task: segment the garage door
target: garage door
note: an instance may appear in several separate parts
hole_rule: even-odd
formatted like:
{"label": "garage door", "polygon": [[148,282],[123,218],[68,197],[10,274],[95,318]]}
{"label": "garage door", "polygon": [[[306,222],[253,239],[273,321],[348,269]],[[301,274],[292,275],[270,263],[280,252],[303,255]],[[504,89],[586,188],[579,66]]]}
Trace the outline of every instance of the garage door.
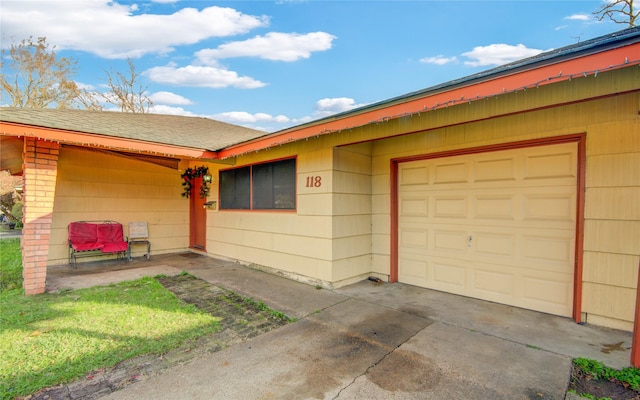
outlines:
{"label": "garage door", "polygon": [[571,317],[572,309],[576,224],[577,152],[576,143],[568,143],[405,162],[398,165],[398,278],[400,282],[549,313]]}

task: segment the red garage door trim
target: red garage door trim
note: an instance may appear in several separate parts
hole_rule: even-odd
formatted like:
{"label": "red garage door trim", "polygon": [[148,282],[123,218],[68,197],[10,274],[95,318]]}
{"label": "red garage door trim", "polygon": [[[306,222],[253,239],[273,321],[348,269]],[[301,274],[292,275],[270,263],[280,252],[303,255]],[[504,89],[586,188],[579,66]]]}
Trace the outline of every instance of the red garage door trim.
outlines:
{"label": "red garage door trim", "polygon": [[398,282],[398,276],[398,165],[405,162],[481,153],[495,151],[567,143],[577,143],[578,149],[578,162],[576,222],[576,233],[574,279],[573,318],[578,323],[582,322],[581,308],[582,292],[583,239],[584,219],[584,199],[586,156],[586,133],[537,139],[461,149],[390,159],[390,183],[391,187],[390,210],[391,227],[390,238],[390,282]]}

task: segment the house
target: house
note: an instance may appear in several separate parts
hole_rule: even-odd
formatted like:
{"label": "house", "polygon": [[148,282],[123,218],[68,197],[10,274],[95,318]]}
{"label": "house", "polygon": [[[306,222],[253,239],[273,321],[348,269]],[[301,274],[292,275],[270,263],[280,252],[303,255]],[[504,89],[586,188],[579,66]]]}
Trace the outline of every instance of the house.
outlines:
{"label": "house", "polygon": [[[191,250],[238,261],[315,285],[339,287],[371,276],[573,318],[578,321],[631,331],[634,327],[640,250],[640,28],[632,28],[548,52],[487,71],[270,134],[200,118],[67,110],[1,109],[2,168],[24,175],[23,263],[26,293],[44,292],[47,269],[67,263],[67,226],[72,220],[147,221],[154,254]],[[198,196],[204,180],[207,197]],[[180,196],[186,187],[190,197]]]}

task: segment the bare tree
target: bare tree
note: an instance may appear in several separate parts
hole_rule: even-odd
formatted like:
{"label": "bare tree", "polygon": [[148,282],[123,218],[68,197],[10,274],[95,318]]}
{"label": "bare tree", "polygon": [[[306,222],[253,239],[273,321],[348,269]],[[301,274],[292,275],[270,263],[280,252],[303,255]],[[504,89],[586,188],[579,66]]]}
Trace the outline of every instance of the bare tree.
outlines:
{"label": "bare tree", "polygon": [[608,18],[612,21],[618,24],[627,24],[630,28],[636,26],[636,21],[639,15],[638,10],[634,9],[634,0],[605,0],[603,5],[597,10],[592,13],[597,16],[598,20],[601,21],[606,18]]}
{"label": "bare tree", "polygon": [[109,91],[101,94],[106,102],[118,106],[122,112],[147,113],[152,105],[152,101],[146,94],[146,87],[144,88],[138,84],[140,76],[136,71],[134,63],[131,59],[127,59],[129,70],[129,75],[119,72],[107,71]]}
{"label": "bare tree", "polygon": [[71,78],[76,72],[76,60],[64,57],[58,58],[55,51],[55,46],[51,48],[44,37],[39,37],[35,43],[31,37],[18,43],[14,43],[7,49],[2,49],[2,57],[0,61],[2,72],[0,80],[2,87],[2,92],[7,94],[10,104],[15,107],[36,108],[54,107],[59,108],[71,108],[82,91]]}

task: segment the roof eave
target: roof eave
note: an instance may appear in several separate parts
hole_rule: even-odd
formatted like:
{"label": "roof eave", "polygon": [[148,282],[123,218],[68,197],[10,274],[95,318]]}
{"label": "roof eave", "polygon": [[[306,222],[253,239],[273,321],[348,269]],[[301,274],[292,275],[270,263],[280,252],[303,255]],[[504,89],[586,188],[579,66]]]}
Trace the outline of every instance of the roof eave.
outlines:
{"label": "roof eave", "polygon": [[207,160],[215,160],[219,158],[217,152],[204,149],[170,145],[145,141],[102,135],[35,126],[4,121],[0,121],[0,135],[20,137],[36,137],[40,139],[66,144],[96,148],[133,152],[170,157],[182,157]]}

